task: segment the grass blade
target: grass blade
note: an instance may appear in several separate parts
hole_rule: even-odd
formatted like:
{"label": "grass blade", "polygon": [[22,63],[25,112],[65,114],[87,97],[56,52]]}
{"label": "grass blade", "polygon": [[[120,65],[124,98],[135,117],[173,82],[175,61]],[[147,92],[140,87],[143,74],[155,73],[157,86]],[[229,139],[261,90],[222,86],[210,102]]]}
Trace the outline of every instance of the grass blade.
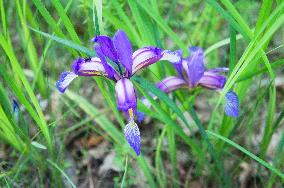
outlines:
{"label": "grass blade", "polygon": [[207,130],[206,132],[210,135],[222,140],[235,148],[239,150],[250,157],[251,158],[259,163],[263,166],[270,170],[272,172],[276,174],[284,180],[284,174],[277,169],[272,166],[268,163],[255,155],[247,150],[241,146],[230,140],[225,137],[222,136],[211,131]]}

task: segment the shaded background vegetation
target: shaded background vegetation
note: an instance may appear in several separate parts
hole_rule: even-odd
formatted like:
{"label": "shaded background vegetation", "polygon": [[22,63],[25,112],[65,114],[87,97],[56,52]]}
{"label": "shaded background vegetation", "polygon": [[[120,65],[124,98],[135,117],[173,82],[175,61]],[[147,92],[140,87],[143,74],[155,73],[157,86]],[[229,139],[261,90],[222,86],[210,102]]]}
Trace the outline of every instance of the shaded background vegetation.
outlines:
{"label": "shaded background vegetation", "polygon": [[[12,1],[0,0],[1,15],[0,52],[0,183],[1,187],[280,187],[283,182],[283,147],[284,141],[283,118],[284,114],[283,41],[284,3],[278,0],[251,1],[243,0],[236,1],[224,0],[161,1],[133,0],[124,1],[58,0],[45,1],[37,0],[18,0]],[[146,114],[145,120],[139,124],[142,141],[142,154],[138,159],[123,138],[124,117],[116,110],[113,83],[101,78],[81,78],[76,80],[65,94],[60,94],[55,87],[55,82],[62,71],[68,70],[73,60],[79,56],[85,57],[94,55],[91,39],[97,34],[113,35],[118,28],[126,31],[135,48],[151,45],[173,50],[182,49],[187,53],[187,46],[201,46],[206,50],[206,68],[223,67],[230,67],[227,83],[223,91],[193,90],[179,90],[166,98],[160,94],[157,101],[151,101],[154,109],[148,109],[139,102],[138,108]],[[153,85],[162,78],[175,73],[170,63],[163,61],[138,74],[151,82],[145,86],[146,82],[136,82],[139,97],[146,95]],[[224,116],[223,95],[230,89],[236,90],[240,98],[240,118],[234,119]],[[182,111],[187,123],[182,122],[183,116],[175,112],[176,107]]]}

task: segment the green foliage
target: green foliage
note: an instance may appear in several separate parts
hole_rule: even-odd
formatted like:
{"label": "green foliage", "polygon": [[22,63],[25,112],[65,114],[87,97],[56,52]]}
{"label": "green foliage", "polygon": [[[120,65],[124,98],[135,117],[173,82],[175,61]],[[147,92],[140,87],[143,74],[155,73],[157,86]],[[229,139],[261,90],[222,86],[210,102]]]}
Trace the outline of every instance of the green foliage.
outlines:
{"label": "green foliage", "polygon": [[[36,188],[48,185],[52,187],[77,186],[66,169],[68,149],[64,142],[68,136],[82,130],[88,135],[101,135],[104,141],[111,143],[111,148],[124,166],[115,181],[117,186],[126,187],[134,185],[142,178],[149,187],[189,187],[193,181],[203,182],[203,186],[228,187],[240,187],[237,182],[240,172],[240,163],[243,162],[257,168],[257,173],[250,176],[259,178],[268,187],[279,187],[283,181],[283,149],[284,143],[283,118],[283,93],[279,92],[279,80],[283,79],[283,41],[284,1],[234,1],[228,0],[182,1],[132,0],[118,1],[114,0],[108,1],[95,0],[91,1],[61,1],[57,0],[7,1],[0,0],[1,27],[0,33],[0,139],[9,149],[8,156],[11,166],[5,168],[5,161],[0,163],[0,187],[11,187],[15,184],[26,188],[35,178]],[[186,57],[188,44],[200,44],[205,50],[208,67],[225,66],[230,68],[227,81],[223,90],[215,93],[204,90],[181,90],[169,95],[165,94],[156,88],[154,83],[160,79],[174,73],[169,63],[163,62],[153,65],[138,76],[133,78],[139,96],[145,96],[153,107],[149,109],[138,100],[138,109],[151,119],[149,126],[141,123],[142,153],[138,158],[125,141],[123,131],[126,121],[122,113],[117,110],[113,83],[105,78],[84,79],[78,78],[64,95],[59,95],[54,86],[61,71],[68,70],[71,63],[77,56],[97,56],[89,40],[95,35],[102,34],[112,36],[118,28],[126,31],[135,49],[149,45],[153,45],[174,50],[181,48]],[[240,98],[240,117],[236,119],[225,116],[223,110],[224,95],[230,90],[235,90]],[[210,110],[209,116],[199,108],[201,102]],[[13,108],[13,99],[17,101],[20,107],[17,113]],[[48,100],[48,107],[44,108],[42,104],[44,100]],[[147,135],[146,128],[151,130],[153,138]],[[157,100],[153,99],[149,92],[157,96]],[[188,164],[181,166],[182,160],[186,160]],[[181,151],[185,153],[185,159],[180,156]],[[277,148],[269,148],[276,142]],[[264,166],[267,170],[267,174],[262,172]],[[274,135],[278,136],[280,140],[274,140]],[[99,101],[99,107],[92,103]],[[228,161],[234,165],[228,167]]]}

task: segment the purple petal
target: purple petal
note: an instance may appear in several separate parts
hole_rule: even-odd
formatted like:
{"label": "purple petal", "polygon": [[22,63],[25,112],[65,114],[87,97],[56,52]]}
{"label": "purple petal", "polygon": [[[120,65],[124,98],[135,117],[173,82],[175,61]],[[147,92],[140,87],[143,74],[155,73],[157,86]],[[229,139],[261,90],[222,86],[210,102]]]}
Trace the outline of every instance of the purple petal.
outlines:
{"label": "purple petal", "polygon": [[125,32],[121,30],[118,30],[114,36],[113,41],[114,46],[117,52],[118,58],[120,62],[126,69],[131,75],[132,71],[132,46]]}
{"label": "purple petal", "polygon": [[164,50],[162,53],[163,57],[162,56],[161,60],[165,60],[169,61],[173,63],[180,63],[182,59],[182,52],[181,50],[173,51],[168,50]]}
{"label": "purple petal", "polygon": [[130,120],[128,124],[125,127],[124,131],[125,137],[130,146],[133,148],[137,155],[138,157],[140,154],[140,144],[141,146],[140,137],[140,132],[138,127],[136,123],[132,120]]}
{"label": "purple petal", "polygon": [[132,74],[135,74],[137,71],[142,69],[158,61],[162,58],[162,51],[160,48],[149,46],[150,47],[145,47],[137,50],[133,53],[132,57],[133,61],[132,70]]}
{"label": "purple petal", "polygon": [[134,109],[135,112],[137,105],[136,93],[132,83],[129,79],[125,78],[122,78],[117,82],[115,87],[117,103],[117,108],[120,110],[127,112],[130,108]]}
{"label": "purple petal", "polygon": [[229,68],[225,67],[218,67],[220,68],[216,68],[208,70],[210,72],[219,73],[224,72],[224,73],[229,71]]}
{"label": "purple petal", "polygon": [[190,50],[190,54],[189,58],[186,59],[187,65],[188,67],[187,72],[189,80],[189,84],[191,87],[196,86],[196,85],[203,75],[205,70],[204,61],[204,54],[202,49],[198,47],[192,47],[188,50]]}
{"label": "purple petal", "polygon": [[226,97],[225,112],[227,116],[236,117],[238,117],[239,113],[239,102],[238,97],[236,93],[232,91],[228,91],[230,92],[227,92]]}
{"label": "purple petal", "polygon": [[179,56],[180,56],[180,57],[179,61],[175,62],[172,62],[172,63],[178,74],[180,78],[184,79],[183,73],[182,58],[182,50],[178,50],[174,52]]}
{"label": "purple petal", "polygon": [[101,46],[95,45],[94,48],[98,56],[101,61],[101,63],[103,66],[105,70],[105,71],[110,79],[113,79],[118,77],[116,72],[114,68],[110,65],[108,63],[106,60],[101,48]]}
{"label": "purple petal", "polygon": [[72,81],[77,77],[79,76],[72,72],[67,72],[69,71],[61,73],[59,80],[57,81],[56,85],[58,89],[61,93],[64,93],[67,88]]}
{"label": "purple petal", "polygon": [[140,123],[144,120],[145,114],[144,113],[140,111],[136,111],[136,116],[138,123]]}
{"label": "purple petal", "polygon": [[220,75],[214,72],[206,71],[199,81],[198,84],[206,88],[215,90],[223,88],[226,82],[226,77],[222,75]]}
{"label": "purple petal", "polygon": [[160,82],[156,84],[156,87],[166,93],[167,93],[182,87],[186,87],[187,85],[187,84],[183,79],[173,76],[169,76],[171,77],[168,77],[164,79]]}
{"label": "purple petal", "polygon": [[107,74],[103,65],[100,59],[96,57],[92,57],[87,59],[79,58],[76,60],[74,62],[72,66],[74,73],[80,76],[107,76]]}
{"label": "purple petal", "polygon": [[103,54],[111,60],[115,62],[118,62],[118,59],[117,54],[115,49],[111,38],[107,36],[99,35],[101,36],[96,36],[93,40],[93,42],[99,43],[100,47],[101,45],[101,49],[103,53]]}
{"label": "purple petal", "polygon": [[13,113],[15,117],[15,118],[18,122],[19,118],[19,113],[20,109],[18,103],[14,98],[13,100]]}

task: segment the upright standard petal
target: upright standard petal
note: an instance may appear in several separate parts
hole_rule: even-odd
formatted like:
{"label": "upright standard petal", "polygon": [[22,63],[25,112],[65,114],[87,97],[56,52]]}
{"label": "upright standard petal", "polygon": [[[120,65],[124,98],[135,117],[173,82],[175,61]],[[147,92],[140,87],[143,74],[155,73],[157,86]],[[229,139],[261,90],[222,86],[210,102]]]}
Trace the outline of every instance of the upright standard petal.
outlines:
{"label": "upright standard petal", "polygon": [[188,50],[190,51],[190,55],[189,58],[186,59],[187,65],[188,67],[187,72],[189,80],[189,84],[191,88],[192,87],[196,86],[198,82],[201,78],[203,75],[205,70],[204,61],[204,54],[202,49],[198,47],[192,47]]}
{"label": "upright standard petal", "polygon": [[180,78],[184,78],[183,74],[182,57],[182,50],[178,50],[173,52],[167,50],[163,52],[163,56],[162,60],[167,60],[171,62],[176,70]]}
{"label": "upright standard petal", "polygon": [[206,71],[199,81],[198,84],[206,88],[215,90],[222,89],[224,86],[226,82],[226,77],[217,73],[208,71]]}
{"label": "upright standard petal", "polygon": [[102,63],[100,59],[96,57],[91,57],[93,58],[87,58],[85,59],[81,58],[76,59],[72,65],[72,70],[73,68],[74,73],[80,76],[108,76]]}
{"label": "upright standard petal", "polygon": [[137,50],[133,53],[132,57],[133,61],[132,70],[132,74],[134,74],[138,71],[158,61],[162,58],[162,51],[160,48],[149,46],[150,47],[145,47]]}
{"label": "upright standard petal", "polygon": [[137,105],[136,93],[134,87],[132,83],[129,79],[125,78],[122,78],[117,82],[115,87],[117,103],[117,107],[118,109],[123,111],[128,112],[129,109],[133,109],[135,114],[135,112]]}
{"label": "upright standard petal", "polygon": [[103,54],[111,60],[117,63],[118,61],[118,57],[115,49],[111,38],[107,36],[99,35],[101,36],[96,36],[93,40],[93,42],[99,43],[100,47],[101,45],[101,49],[103,53]]}
{"label": "upright standard petal", "polygon": [[225,112],[227,116],[236,117],[238,117],[239,113],[239,102],[238,97],[236,93],[232,91],[228,91],[230,92],[227,92],[226,96],[224,97],[226,97]]}
{"label": "upright standard petal", "polygon": [[133,51],[132,50],[132,46],[125,32],[121,30],[118,30],[114,36],[113,39],[113,43],[115,48],[120,62],[126,69],[129,73],[130,74],[132,74],[132,55]]}
{"label": "upright standard petal", "polygon": [[134,121],[133,119],[129,121],[129,122],[125,127],[124,131],[125,137],[131,147],[133,148],[137,155],[138,157],[140,154],[140,144],[141,146],[140,137],[140,133],[139,129],[137,125]]}
{"label": "upright standard petal", "polygon": [[106,60],[101,48],[101,46],[97,45],[95,45],[94,48],[105,70],[105,71],[110,79],[118,79],[119,75],[118,77],[117,73],[114,68],[110,65],[108,63]]}
{"label": "upright standard petal", "polygon": [[58,89],[61,93],[64,93],[67,88],[72,81],[77,77],[79,76],[75,74],[75,73],[67,71],[68,72],[65,72],[61,73],[60,77],[56,84],[56,85]]}
{"label": "upright standard petal", "polygon": [[161,81],[156,84],[156,87],[163,91],[163,92],[168,93],[172,91],[182,87],[186,87],[187,85],[187,83],[182,79],[178,77],[172,76],[165,78]]}

